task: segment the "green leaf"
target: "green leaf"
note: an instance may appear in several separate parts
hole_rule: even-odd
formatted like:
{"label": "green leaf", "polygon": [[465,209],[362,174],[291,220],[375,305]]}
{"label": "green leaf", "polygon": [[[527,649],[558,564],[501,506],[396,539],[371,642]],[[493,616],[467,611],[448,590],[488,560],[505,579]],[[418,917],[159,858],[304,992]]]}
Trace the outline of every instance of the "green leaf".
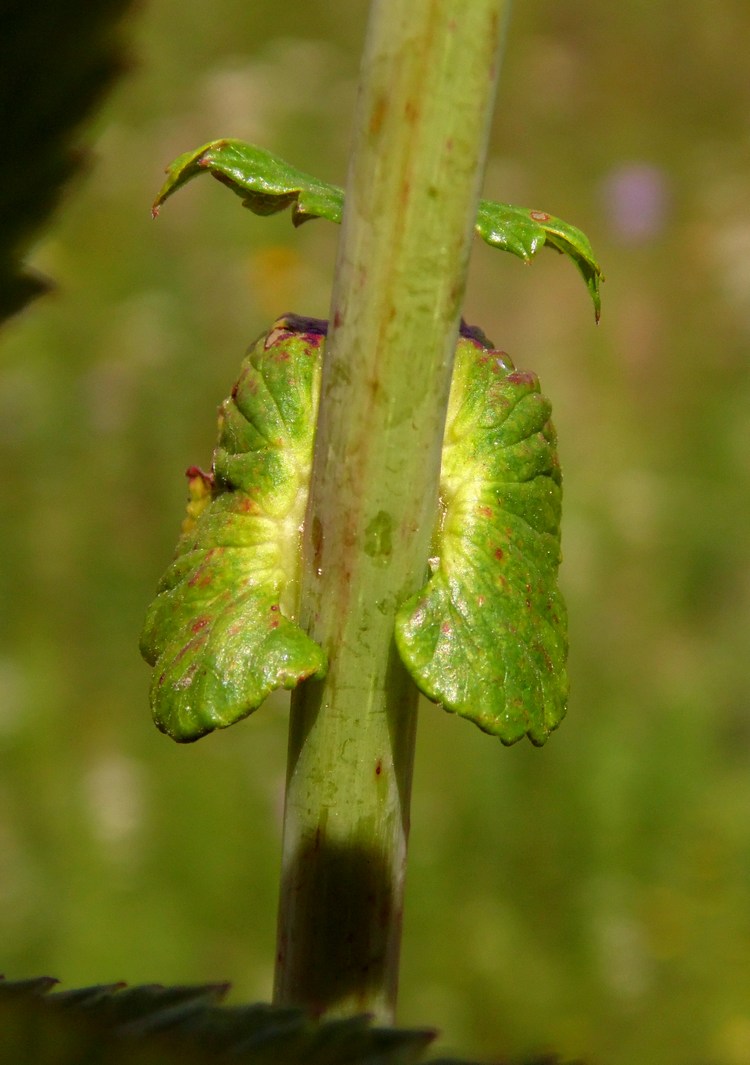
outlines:
{"label": "green leaf", "polygon": [[561,479],[548,400],[541,395],[535,374],[516,371],[510,359],[475,333],[462,336],[457,347],[441,466],[440,517],[430,578],[424,589],[401,606],[396,619],[396,643],[405,666],[423,693],[510,745],[525,735],[541,746],[565,714],[568,685],[565,667],[567,644],[565,606],[556,584],[560,553]]}
{"label": "green leaf", "polygon": [[152,710],[157,727],[179,742],[189,742],[217,728],[224,728],[250,714],[274,688],[290,689],[308,677],[325,675],[326,655],[295,623],[300,563],[300,535],[307,499],[320,379],[320,350],[327,323],[287,315],[253,345],[243,363],[238,381],[220,411],[219,438],[210,475],[194,467],[188,471],[192,498],[174,560],[159,585],[158,594],[147,615],[140,646],[144,658],[155,667],[151,691]]}
{"label": "green leaf", "polygon": [[180,156],[167,169],[168,176],[152,207],[152,212],[156,217],[163,202],[189,180],[202,173],[209,173],[241,197],[243,204],[256,214],[263,216],[274,214],[292,206],[292,223],[297,226],[308,219],[322,217],[340,224],[343,210],[344,194],[341,188],[321,182],[260,147],[229,139],[222,139]]}
{"label": "green leaf", "polygon": [[[210,173],[242,198],[243,205],[259,215],[271,215],[291,206],[293,224],[298,225],[311,218],[322,217],[340,224],[343,212],[344,192],[340,187],[321,182],[262,148],[231,139],[221,139],[176,158],[167,171],[168,176],[153,205],[152,212],[156,216],[165,200],[184,184],[201,173]],[[588,240],[580,230],[544,212],[481,200],[479,205],[475,230],[489,245],[514,254],[529,263],[542,247],[549,246],[571,257],[583,276],[593,301],[597,320],[600,312],[599,286],[602,276]]]}
{"label": "green leaf", "polygon": [[228,985],[165,988],[157,985],[124,988],[120,985],[85,988],[50,995],[46,993],[56,981],[44,979],[13,984],[0,980],[0,1062],[32,1062],[36,1065],[79,1065],[82,1061],[106,1065],[141,1065],[158,1062],[162,1065],[217,1065],[222,1062],[250,1065],[408,1065],[416,1065],[435,1036],[433,1030],[374,1027],[365,1015],[316,1022],[301,1010],[262,1003],[229,1007],[219,1005]]}
{"label": "green leaf", "polygon": [[[433,1030],[377,1027],[364,1015],[317,1021],[298,1008],[259,1003],[227,1007],[220,1003],[228,988],[228,984],[166,987],[155,984],[125,988],[119,984],[48,993],[57,980],[46,978],[9,983],[0,978],[0,1063],[31,1063],[39,1065],[191,1065],[357,1065],[479,1065],[475,1062],[453,1057],[424,1062],[424,1055],[437,1033]],[[525,1065],[563,1065],[555,1055],[530,1059]]]}
{"label": "green leaf", "polygon": [[546,245],[571,258],[581,273],[591,296],[594,305],[596,320],[599,321],[601,305],[599,288],[602,275],[588,239],[581,230],[543,211],[531,210],[510,205],[480,200],[475,230],[489,245],[514,253],[528,263]]}

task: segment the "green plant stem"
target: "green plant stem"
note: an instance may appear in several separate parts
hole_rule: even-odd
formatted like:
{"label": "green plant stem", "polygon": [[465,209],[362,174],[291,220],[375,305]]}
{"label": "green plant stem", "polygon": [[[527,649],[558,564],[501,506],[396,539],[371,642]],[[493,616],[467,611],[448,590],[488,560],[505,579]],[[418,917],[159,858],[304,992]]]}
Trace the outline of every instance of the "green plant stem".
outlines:
{"label": "green plant stem", "polygon": [[301,622],[330,656],[326,680],[304,683],[292,699],[275,1001],[304,1005],[317,1013],[367,1011],[388,1022],[395,1009],[417,696],[394,651],[393,624],[396,608],[424,582],[437,505],[440,454],[453,357],[496,84],[506,0],[374,0],[366,42],[323,379],[311,494],[305,527]]}

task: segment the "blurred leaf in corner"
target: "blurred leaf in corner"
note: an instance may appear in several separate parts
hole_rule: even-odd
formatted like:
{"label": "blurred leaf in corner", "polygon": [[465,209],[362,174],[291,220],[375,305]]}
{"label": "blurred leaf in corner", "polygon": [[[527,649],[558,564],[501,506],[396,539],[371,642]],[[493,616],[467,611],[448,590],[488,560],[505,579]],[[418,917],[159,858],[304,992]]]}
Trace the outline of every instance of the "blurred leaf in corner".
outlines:
{"label": "blurred leaf in corner", "polygon": [[38,233],[59,202],[65,184],[87,156],[80,142],[80,128],[126,64],[118,27],[132,0],[99,0],[94,5],[86,0],[5,0],[0,7],[0,36],[5,52],[0,67],[0,113],[3,117],[3,161],[0,167],[0,323],[50,287],[49,281],[26,270],[22,262]]}
{"label": "blurred leaf in corner", "polygon": [[[32,1061],[36,1065],[145,1065],[362,1065],[476,1065],[480,1063],[451,1057],[424,1061],[424,1055],[437,1033],[431,1029],[405,1029],[374,1026],[366,1014],[316,1020],[296,1008],[257,1003],[224,1007],[222,1003],[228,984],[164,987],[157,984],[128,987],[121,983],[50,992],[57,981],[46,977],[7,983],[0,975],[0,1065]],[[524,1065],[565,1065],[555,1054],[528,1059]]]}

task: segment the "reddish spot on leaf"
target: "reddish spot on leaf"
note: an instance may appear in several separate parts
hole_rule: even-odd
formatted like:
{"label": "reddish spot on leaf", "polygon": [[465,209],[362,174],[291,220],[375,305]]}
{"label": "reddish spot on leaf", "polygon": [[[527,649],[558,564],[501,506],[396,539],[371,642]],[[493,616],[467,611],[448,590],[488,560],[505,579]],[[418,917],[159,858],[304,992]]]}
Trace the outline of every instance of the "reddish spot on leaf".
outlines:
{"label": "reddish spot on leaf", "polygon": [[236,401],[238,394],[243,391],[250,395],[256,395],[258,392],[258,380],[253,376],[251,368],[245,366],[231,391],[231,398]]}
{"label": "reddish spot on leaf", "polygon": [[525,384],[534,387],[538,387],[538,382],[537,375],[530,371],[513,371],[507,375],[507,380],[509,383],[521,385]]}
{"label": "reddish spot on leaf", "polygon": [[529,213],[532,220],[541,222],[545,222],[549,221],[551,217],[547,212],[533,210]]}
{"label": "reddish spot on leaf", "polygon": [[210,618],[206,616],[200,616],[191,624],[191,630],[194,634],[198,632],[210,623]]}
{"label": "reddish spot on leaf", "polygon": [[304,354],[309,357],[312,357],[313,353],[313,349],[320,347],[327,334],[327,322],[323,323],[326,327],[325,331],[306,333],[304,338],[305,342]]}
{"label": "reddish spot on leaf", "polygon": [[174,658],[173,663],[174,664],[178,662],[186,655],[188,651],[192,649],[192,644],[189,640],[189,642],[182,646]]}
{"label": "reddish spot on leaf", "polygon": [[502,548],[497,548],[494,553],[494,557],[499,561],[503,559],[504,555],[504,552]]}
{"label": "reddish spot on leaf", "polygon": [[376,763],[375,770],[375,772],[376,776],[377,776],[381,775],[382,769],[382,764],[380,759],[378,759]]}
{"label": "reddish spot on leaf", "polygon": [[[187,583],[189,587],[205,587],[211,585],[213,581],[213,576],[209,573],[205,573],[205,563],[196,570]],[[206,560],[208,560],[208,555]]]}
{"label": "reddish spot on leaf", "polygon": [[441,627],[441,632],[446,635],[450,635],[452,628],[450,622],[444,622]]}
{"label": "reddish spot on leaf", "polygon": [[196,465],[186,468],[185,475],[190,482],[201,481],[206,488],[210,491],[214,488],[215,480],[212,472],[206,472]]}
{"label": "reddish spot on leaf", "polygon": [[543,645],[536,640],[533,645],[534,651],[541,656],[543,660],[548,672],[553,673],[554,671],[554,664],[549,654]]}
{"label": "reddish spot on leaf", "polygon": [[489,519],[492,519],[494,513],[491,507],[487,506],[479,506],[477,509],[478,514]]}

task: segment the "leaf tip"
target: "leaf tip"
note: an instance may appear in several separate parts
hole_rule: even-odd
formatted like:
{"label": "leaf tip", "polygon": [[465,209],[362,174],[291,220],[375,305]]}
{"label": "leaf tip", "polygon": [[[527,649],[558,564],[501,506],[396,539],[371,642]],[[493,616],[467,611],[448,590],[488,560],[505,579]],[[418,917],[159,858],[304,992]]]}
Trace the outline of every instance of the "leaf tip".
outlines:
{"label": "leaf tip", "polygon": [[600,269],[597,265],[591,284],[591,294],[594,306],[595,322],[597,326],[600,324],[601,312],[601,294],[600,285],[606,280]]}

